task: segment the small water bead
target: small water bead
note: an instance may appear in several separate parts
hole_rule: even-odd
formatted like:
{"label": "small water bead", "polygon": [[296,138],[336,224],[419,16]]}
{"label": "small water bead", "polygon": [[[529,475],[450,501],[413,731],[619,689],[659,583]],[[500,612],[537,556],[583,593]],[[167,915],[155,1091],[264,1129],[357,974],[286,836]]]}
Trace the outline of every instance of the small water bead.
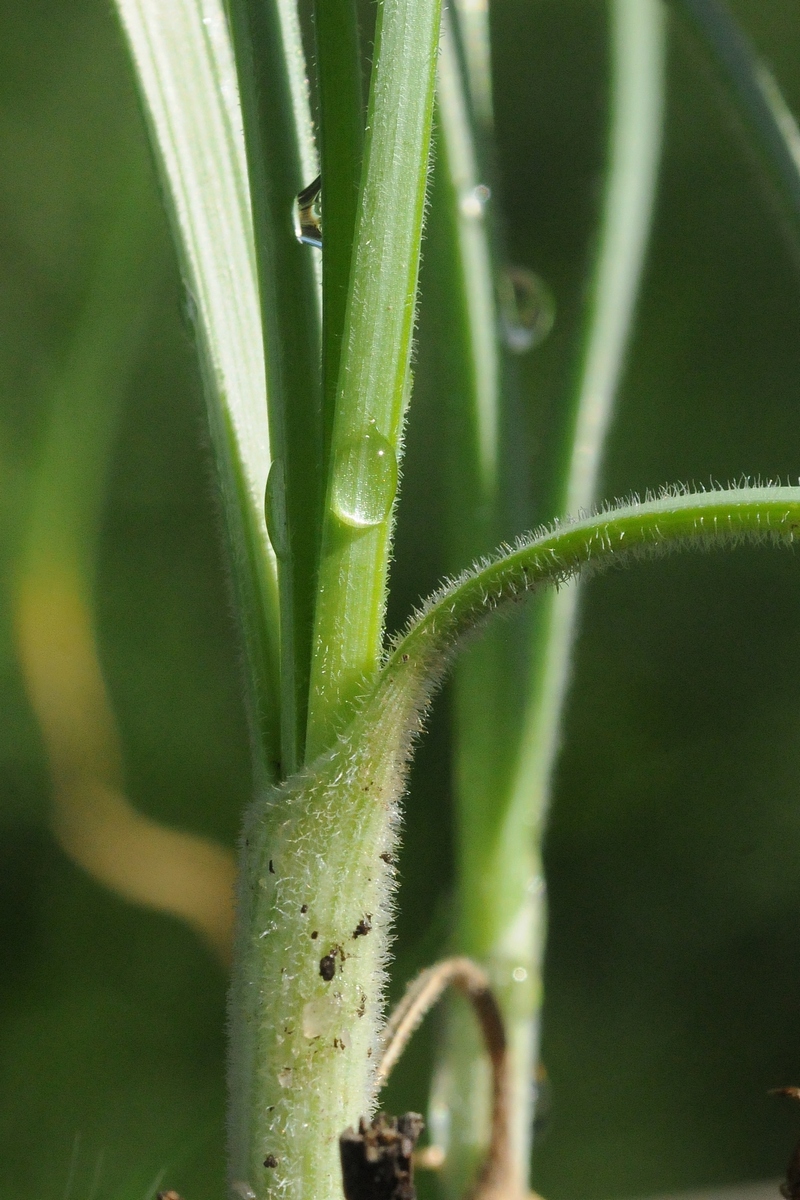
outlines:
{"label": "small water bead", "polygon": [[491,195],[489,187],[480,183],[463,194],[460,199],[460,208],[462,215],[468,218],[477,220],[482,218]]}
{"label": "small water bead", "polygon": [[524,354],[542,343],[552,330],[556,315],[555,300],[549,287],[539,276],[525,267],[511,266],[504,272],[499,285],[500,312],[504,339],[509,350],[516,354]]}
{"label": "small water bead", "polygon": [[322,249],[322,194],[321,176],[319,176],[297,195],[294,205],[294,225],[296,238],[299,242]]}
{"label": "small water bead", "polygon": [[344,524],[357,529],[367,529],[381,524],[389,515],[396,494],[398,479],[398,468],[396,456],[392,446],[376,429],[371,428],[359,436],[348,441],[337,454],[334,461],[331,500],[333,512]]}
{"label": "small water bead", "polygon": [[276,556],[280,559],[286,559],[290,552],[286,505],[285,474],[282,459],[275,459],[271,466],[267,480],[265,496],[265,517],[268,534]]}

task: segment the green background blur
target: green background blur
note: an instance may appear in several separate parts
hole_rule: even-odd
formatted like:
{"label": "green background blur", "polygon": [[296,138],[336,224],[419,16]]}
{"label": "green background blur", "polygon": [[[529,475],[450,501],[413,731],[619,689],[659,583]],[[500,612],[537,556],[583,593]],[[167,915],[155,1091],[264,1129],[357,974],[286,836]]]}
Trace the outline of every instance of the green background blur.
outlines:
{"label": "green background blur", "polygon": [[[789,553],[740,551],[728,557],[674,559],[593,580],[588,588],[547,845],[550,918],[542,1047],[552,1093],[535,1156],[535,1185],[551,1200],[599,1200],[780,1175],[799,1119],[765,1091],[800,1079],[800,562]],[[0,645],[0,1198],[47,1200],[67,1200],[143,1200],[158,1177],[191,1200],[223,1196],[225,976],[194,936],[173,920],[130,908],[72,867],[46,830],[50,781],[15,659],[8,598],[49,403],[126,164],[151,171],[124,49],[107,0],[0,0],[0,47]],[[673,21],[664,166],[644,295],[601,490],[607,498],[679,481],[790,477],[800,474],[800,276],[772,205],[702,54]],[[152,319],[120,413],[98,560],[97,608],[103,663],[124,739],[128,794],[145,813],[232,844],[249,788],[248,757],[213,475],[197,372],[179,315],[180,283],[153,185]],[[607,80],[605,6],[592,0],[494,0],[493,25],[500,166],[512,259],[539,271],[555,291],[559,319],[548,343],[520,362],[534,492],[544,497],[557,445],[559,403],[569,382],[600,194]],[[393,990],[446,946],[452,847],[445,694],[417,759],[408,806]],[[412,409],[391,618],[396,625],[439,574],[435,442],[427,436],[437,390],[423,381]],[[746,0],[734,8],[800,112],[800,9],[794,0]],[[387,1101],[393,1108],[422,1107],[435,1022],[421,1034]],[[420,360],[447,328],[423,304]]]}

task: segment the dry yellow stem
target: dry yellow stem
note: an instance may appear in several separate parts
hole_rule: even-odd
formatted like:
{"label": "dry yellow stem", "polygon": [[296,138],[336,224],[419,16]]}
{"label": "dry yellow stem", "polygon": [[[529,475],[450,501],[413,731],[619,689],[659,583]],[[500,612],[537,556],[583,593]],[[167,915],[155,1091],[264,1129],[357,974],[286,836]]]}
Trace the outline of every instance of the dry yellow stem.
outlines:
{"label": "dry yellow stem", "polygon": [[50,764],[53,786],[52,831],[66,854],[93,877],[126,900],[177,916],[196,930],[226,964],[231,957],[235,868],[233,853],[207,838],[170,829],[137,811],[123,794],[122,748],[99,661],[91,611],[79,575],[67,567],[54,565],[23,574],[15,594],[15,626],[19,657],[27,692],[41,729]]}

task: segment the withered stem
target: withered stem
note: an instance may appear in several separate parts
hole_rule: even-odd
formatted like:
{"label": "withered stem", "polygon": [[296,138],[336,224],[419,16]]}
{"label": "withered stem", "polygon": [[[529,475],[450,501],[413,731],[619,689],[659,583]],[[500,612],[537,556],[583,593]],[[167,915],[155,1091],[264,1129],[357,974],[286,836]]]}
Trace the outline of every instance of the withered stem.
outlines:
{"label": "withered stem", "polygon": [[452,957],[425,970],[410,983],[404,996],[391,1015],[384,1032],[384,1048],[377,1070],[377,1084],[382,1088],[411,1037],[424,1017],[449,986],[457,988],[471,1004],[479,1022],[492,1070],[492,1108],[490,1141],[486,1158],[470,1193],[472,1200],[517,1200],[510,1154],[510,1065],[503,1018],[486,974],[476,963],[465,957]]}

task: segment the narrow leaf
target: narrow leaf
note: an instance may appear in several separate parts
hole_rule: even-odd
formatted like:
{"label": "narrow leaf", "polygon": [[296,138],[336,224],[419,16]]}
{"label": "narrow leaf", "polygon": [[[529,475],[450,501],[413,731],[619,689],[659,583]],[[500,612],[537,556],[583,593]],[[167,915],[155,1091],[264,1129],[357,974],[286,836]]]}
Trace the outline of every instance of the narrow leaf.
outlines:
{"label": "narrow leaf", "polygon": [[132,56],[184,277],[184,310],[195,331],[203,376],[212,438],[219,471],[238,611],[241,615],[246,650],[250,718],[260,755],[259,772],[272,776],[278,753],[278,691],[276,561],[266,533],[263,509],[270,454],[267,429],[263,355],[247,176],[236,76],[222,0],[119,0],[116,5]]}

